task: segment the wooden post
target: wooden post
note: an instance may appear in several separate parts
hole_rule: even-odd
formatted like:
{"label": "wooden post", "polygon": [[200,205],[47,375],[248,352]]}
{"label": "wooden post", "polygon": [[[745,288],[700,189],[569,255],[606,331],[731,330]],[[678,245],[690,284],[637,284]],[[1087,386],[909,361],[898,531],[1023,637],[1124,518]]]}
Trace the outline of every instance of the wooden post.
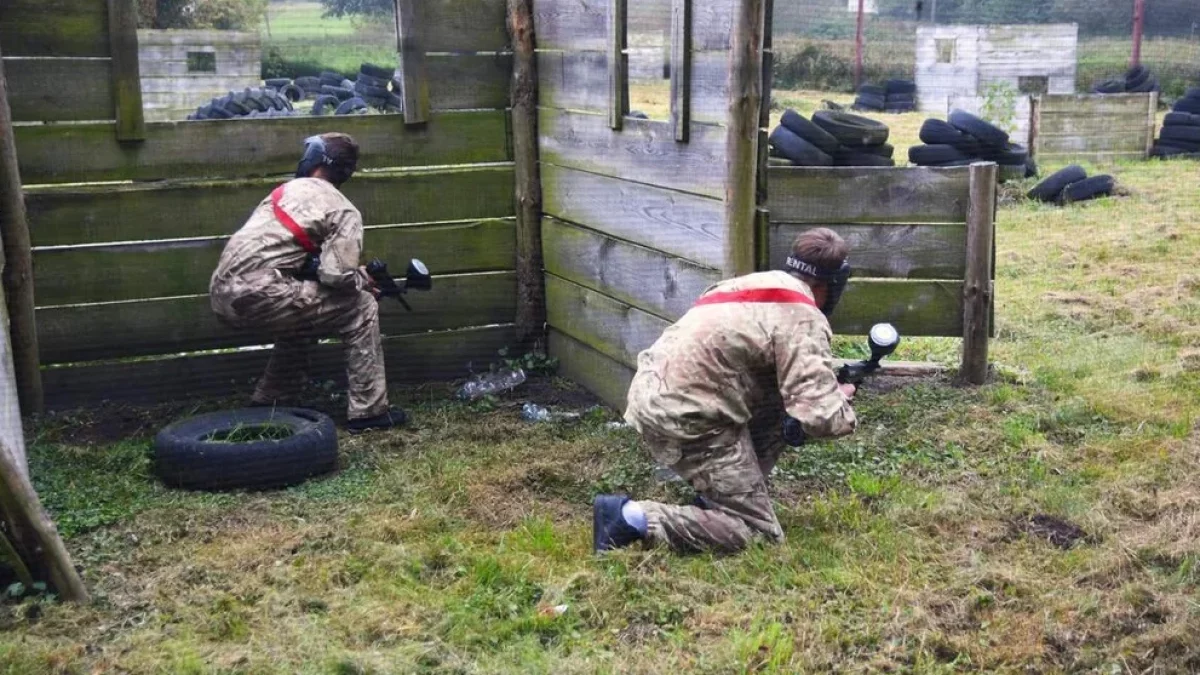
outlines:
{"label": "wooden post", "polygon": [[762,71],[766,0],[740,0],[735,8],[730,65],[730,94],[726,143],[725,219],[729,234],[723,272],[726,277],[748,274],[755,270],[756,188],[758,160],[757,151],[762,94]]}
{"label": "wooden post", "polygon": [[856,25],[855,54],[854,86],[856,91],[862,85],[863,56],[864,28],[865,0],[858,0]]}
{"label": "wooden post", "polygon": [[1157,114],[1159,99],[1159,92],[1150,92],[1148,98],[1148,109],[1147,130],[1144,157],[1148,158],[1155,144],[1155,140],[1157,120]]}
{"label": "wooden post", "polygon": [[672,0],[670,82],[671,91],[670,106],[670,115],[676,141],[687,143],[691,121],[690,96],[692,48],[692,28],[691,24],[692,8],[692,0]]}
{"label": "wooden post", "polygon": [[0,271],[0,283],[6,295],[8,312],[12,322],[10,327],[7,321],[0,325],[0,330],[11,335],[14,368],[20,405],[27,414],[41,412],[43,407],[43,390],[40,372],[39,351],[35,318],[34,285],[31,245],[24,203],[3,66],[0,61]]}
{"label": "wooden post", "polygon": [[961,377],[968,383],[979,385],[986,381],[988,372],[988,345],[990,333],[991,306],[993,297],[993,268],[994,228],[998,166],[991,162],[976,162],[969,167],[969,207],[967,227],[967,254],[963,296],[964,319],[963,324],[964,335]]}
{"label": "wooden post", "polygon": [[146,130],[142,98],[137,35],[137,10],[134,0],[108,0],[108,10],[113,92],[116,115],[116,134],[118,141],[125,142],[146,140]]}
{"label": "wooden post", "polygon": [[[758,148],[758,163],[756,181],[756,203],[763,211],[768,197],[769,136],[767,130],[770,126],[771,104],[771,97],[773,86],[773,12],[774,0],[765,0],[764,19],[762,77]],[[758,270],[766,269],[766,259],[760,256]],[[756,217],[761,221],[769,220],[768,214],[760,214]],[[758,248],[765,248],[765,244],[759,241]],[[759,229],[760,234],[765,230]]]}
{"label": "wooden post", "polygon": [[513,73],[511,87],[512,108],[511,113],[512,143],[515,166],[515,191],[517,227],[517,280],[518,286],[516,323],[518,339],[526,348],[531,347],[545,335],[546,307],[541,232],[542,200],[539,166],[537,112],[538,95],[536,61],[532,0],[508,0],[509,25],[513,48]]}
{"label": "wooden post", "polygon": [[1131,68],[1140,65],[1141,51],[1144,28],[1145,0],[1135,0],[1133,23],[1133,50],[1131,62]]}
{"label": "wooden post", "polygon": [[624,118],[628,111],[628,90],[627,43],[627,0],[608,0],[607,22],[608,38],[608,51],[607,55],[609,96],[609,127],[614,130],[622,130]]}
{"label": "wooden post", "polygon": [[420,28],[417,16],[417,3],[422,0],[396,0],[395,13],[398,44],[401,91],[405,124],[420,124],[428,121],[430,105],[427,78],[424,61],[425,55],[420,38]]}

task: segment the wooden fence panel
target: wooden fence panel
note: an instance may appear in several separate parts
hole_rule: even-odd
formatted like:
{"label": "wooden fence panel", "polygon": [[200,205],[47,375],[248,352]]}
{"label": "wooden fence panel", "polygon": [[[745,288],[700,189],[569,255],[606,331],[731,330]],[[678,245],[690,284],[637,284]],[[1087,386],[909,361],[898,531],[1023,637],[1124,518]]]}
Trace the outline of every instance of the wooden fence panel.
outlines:
{"label": "wooden fence panel", "polygon": [[426,56],[424,65],[429,82],[430,106],[432,110],[479,109],[504,109],[510,104],[509,83],[512,71],[512,56],[508,54],[481,54],[477,55],[460,55]]}
{"label": "wooden fence panel", "polygon": [[[539,101],[542,106],[607,114],[609,104],[607,52],[538,52]],[[700,123],[723,124],[728,114],[728,81],[729,53],[725,51],[712,52],[700,52],[693,55],[691,71],[692,75],[690,96],[692,121]]]}
{"label": "wooden fence panel", "polygon": [[[538,36],[538,50],[604,51],[607,44],[607,9],[609,0],[534,0],[534,22]],[[730,49],[734,0],[712,0],[696,3],[692,10],[693,49],[698,51]],[[670,2],[636,7],[630,2],[630,33],[636,32],[641,24],[653,24],[657,26],[670,26]],[[648,16],[647,13],[658,13],[662,16]]]}
{"label": "wooden fence panel", "polygon": [[544,162],[690,193],[723,199],[725,188],[724,171],[714,169],[725,165],[725,129],[706,125],[693,125],[690,142],[686,144],[676,143],[674,131],[668,122],[634,119],[625,119],[622,133],[613,133],[605,116],[543,108],[539,112],[539,125],[541,158]]}
{"label": "wooden fence panel", "polygon": [[[44,308],[36,310],[42,363],[54,363],[176,353],[271,343],[273,337],[234,330],[219,322],[206,294],[178,298]],[[512,322],[516,309],[516,278],[513,272],[437,276],[432,291],[411,293],[408,299],[414,311],[406,312],[396,300],[385,299],[380,306],[381,329],[385,335],[397,335]]]}
{"label": "wooden fence panel", "polygon": [[1045,95],[1035,99],[1033,151],[1036,157],[1041,160],[1145,158],[1152,144],[1157,120],[1157,93],[1102,95],[1095,94]]}
{"label": "wooden fence panel", "polygon": [[111,81],[112,77],[111,60],[107,58],[9,58],[5,57],[4,68],[10,91],[9,103],[14,121],[52,121],[113,120],[115,115]]}
{"label": "wooden fence panel", "polygon": [[509,38],[506,27],[506,0],[422,0],[416,5],[417,15],[417,25],[422,33],[421,40],[426,52],[496,52],[509,50]]}
{"label": "wooden fence panel", "polygon": [[[107,400],[138,404],[156,404],[173,400],[223,397],[250,391],[269,358],[270,350],[250,350],[221,354],[199,354],[175,358],[48,368],[43,371],[48,408],[60,410],[80,407]],[[496,359],[499,350],[514,345],[515,333],[510,325],[391,337],[384,340],[385,366],[390,384],[440,381],[468,376],[468,362],[485,363]],[[311,353],[309,374],[311,378],[332,381],[344,387],[344,353],[341,344],[319,344]]]}
{"label": "wooden fence panel", "polygon": [[962,281],[919,281],[852,279],[831,319],[831,324],[835,333],[850,335],[866,335],[874,323],[891,322],[905,336],[963,337]]}
{"label": "wooden fence panel", "polygon": [[[45,249],[35,250],[35,298],[39,307],[202,294],[207,292],[211,276],[226,242],[225,237],[158,242]],[[443,274],[511,270],[515,265],[515,225],[511,219],[496,219],[476,222],[367,229],[364,244],[365,253],[389,262],[399,274],[412,256],[422,259],[435,275]]]}
{"label": "wooden fence panel", "polygon": [[550,326],[630,368],[636,368],[638,354],[653,344],[669,324],[666,320],[564,279],[548,274],[546,280],[548,319]]}
{"label": "wooden fence panel", "polygon": [[[249,179],[225,183],[186,183],[51,187],[34,188],[26,191],[26,203],[33,246],[38,247],[109,242],[126,242],[231,235],[280,181],[275,179]],[[513,166],[485,166],[435,170],[419,170],[396,172],[360,173],[340,189],[361,211],[366,226],[507,217],[513,215]]]}
{"label": "wooden fence panel", "polygon": [[545,217],[542,222],[545,267],[547,272],[599,292],[668,320],[676,320],[690,308],[705,289],[721,279],[720,272],[647,248],[611,238],[597,232]]}
{"label": "wooden fence panel", "polygon": [[586,226],[635,243],[695,262],[703,266],[719,269],[724,263],[726,242],[723,206],[721,201],[543,163],[541,167],[544,212],[557,218]]}
{"label": "wooden fence panel", "polygon": [[[850,247],[855,277],[866,277],[912,279],[962,279],[965,273],[966,225],[911,225],[883,224],[879,225],[832,225],[828,226],[842,236]],[[769,231],[770,269],[783,269],[796,235],[817,225],[798,225],[771,222]]]}
{"label": "wooden fence panel", "polygon": [[598,397],[605,403],[618,410],[624,410],[629,387],[635,373],[635,370],[592,349],[580,342],[552,328],[549,332],[548,348],[549,354],[558,359],[560,365],[559,374],[580,385]]}
{"label": "wooden fence panel", "polygon": [[[294,118],[172,122],[147,124],[145,142],[134,146],[118,144],[112,124],[28,126],[15,129],[21,175],[26,184],[102,181],[201,178],[233,178],[293,173],[303,138],[329,130],[328,119],[306,116]],[[403,116],[348,116],[338,120],[338,129],[355,137],[362,150],[358,168],[367,169],[508,161],[506,112],[500,111],[442,113],[420,127],[405,126]]]}
{"label": "wooden fence panel", "polygon": [[838,223],[965,223],[969,201],[968,168],[869,168],[855,167],[835,168],[773,167],[768,172],[768,206],[772,222],[807,223],[824,225]]}
{"label": "wooden fence panel", "polygon": [[107,4],[105,0],[0,0],[0,46],[5,56],[77,57],[108,57],[110,53]]}

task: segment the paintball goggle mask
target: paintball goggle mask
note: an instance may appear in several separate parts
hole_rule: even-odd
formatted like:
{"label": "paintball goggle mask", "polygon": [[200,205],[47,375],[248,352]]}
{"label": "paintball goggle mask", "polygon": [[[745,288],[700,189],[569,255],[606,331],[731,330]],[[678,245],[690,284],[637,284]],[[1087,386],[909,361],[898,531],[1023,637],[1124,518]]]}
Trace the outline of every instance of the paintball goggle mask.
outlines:
{"label": "paintball goggle mask", "polygon": [[848,260],[843,260],[837,268],[831,269],[822,269],[791,254],[786,261],[786,265],[789,270],[824,283],[826,287],[826,300],[820,309],[827,317],[831,315],[839,302],[851,275],[851,266]]}
{"label": "paintball goggle mask", "polygon": [[335,160],[328,154],[326,142],[319,134],[304,139],[304,153],[297,167],[296,178],[309,177],[314,170],[323,166],[328,167],[331,181],[336,187],[348,181],[356,169],[356,163],[348,163]]}

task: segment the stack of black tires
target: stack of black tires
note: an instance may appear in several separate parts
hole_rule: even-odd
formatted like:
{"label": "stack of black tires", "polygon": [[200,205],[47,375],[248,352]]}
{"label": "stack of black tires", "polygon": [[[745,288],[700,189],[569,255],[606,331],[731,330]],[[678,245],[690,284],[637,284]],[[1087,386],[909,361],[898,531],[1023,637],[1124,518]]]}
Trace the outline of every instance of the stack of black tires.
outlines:
{"label": "stack of black tires", "polygon": [[214,98],[208,103],[198,107],[196,111],[188,116],[187,120],[203,120],[272,117],[293,117],[296,113],[289,98],[275,89],[267,88],[248,88],[240,92],[231,92],[221,97]]}
{"label": "stack of black tires", "polygon": [[1106,80],[1094,86],[1094,93],[1105,94],[1136,93],[1160,92],[1159,80],[1144,66],[1138,65],[1127,71],[1124,77]]}
{"label": "stack of black tires", "polygon": [[954,110],[949,116],[948,121],[928,118],[922,126],[918,135],[924,144],[909,148],[909,161],[920,166],[944,167],[965,166],[977,161],[995,161],[1000,167],[1000,177],[1002,181],[1026,177],[1037,174],[1026,148],[1018,144],[1010,143],[1008,134],[985,120],[961,110]]}
{"label": "stack of black tires", "polygon": [[1200,88],[1191,88],[1186,95],[1175,103],[1172,112],[1166,115],[1159,136],[1151,152],[1151,156],[1162,158],[1177,157],[1200,158]]}
{"label": "stack of black tires", "polygon": [[893,79],[887,81],[882,85],[865,84],[859,87],[856,99],[852,106],[852,110],[894,113],[902,113],[916,111],[916,87],[915,82],[907,80]]}
{"label": "stack of black tires", "polygon": [[1104,174],[1088,177],[1085,170],[1080,165],[1070,165],[1052,174],[1028,192],[1028,198],[1049,203],[1064,204],[1089,200],[1111,195],[1115,188],[1115,179],[1110,175]]}
{"label": "stack of black tires", "polygon": [[770,135],[771,154],[779,163],[800,166],[894,166],[894,147],[887,143],[889,130],[887,126],[875,120],[839,111],[824,110],[815,112],[810,120],[790,109],[784,112],[780,125]]}

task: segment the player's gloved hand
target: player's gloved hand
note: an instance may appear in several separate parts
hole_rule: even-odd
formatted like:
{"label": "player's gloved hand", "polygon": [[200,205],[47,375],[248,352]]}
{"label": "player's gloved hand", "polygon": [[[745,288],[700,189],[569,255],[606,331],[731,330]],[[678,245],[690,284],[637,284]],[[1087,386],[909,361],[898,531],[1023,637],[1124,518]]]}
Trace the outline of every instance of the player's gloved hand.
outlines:
{"label": "player's gloved hand", "polygon": [[782,435],[783,439],[788,446],[795,447],[801,446],[805,443],[806,435],[799,421],[790,416],[786,416],[782,426]]}

